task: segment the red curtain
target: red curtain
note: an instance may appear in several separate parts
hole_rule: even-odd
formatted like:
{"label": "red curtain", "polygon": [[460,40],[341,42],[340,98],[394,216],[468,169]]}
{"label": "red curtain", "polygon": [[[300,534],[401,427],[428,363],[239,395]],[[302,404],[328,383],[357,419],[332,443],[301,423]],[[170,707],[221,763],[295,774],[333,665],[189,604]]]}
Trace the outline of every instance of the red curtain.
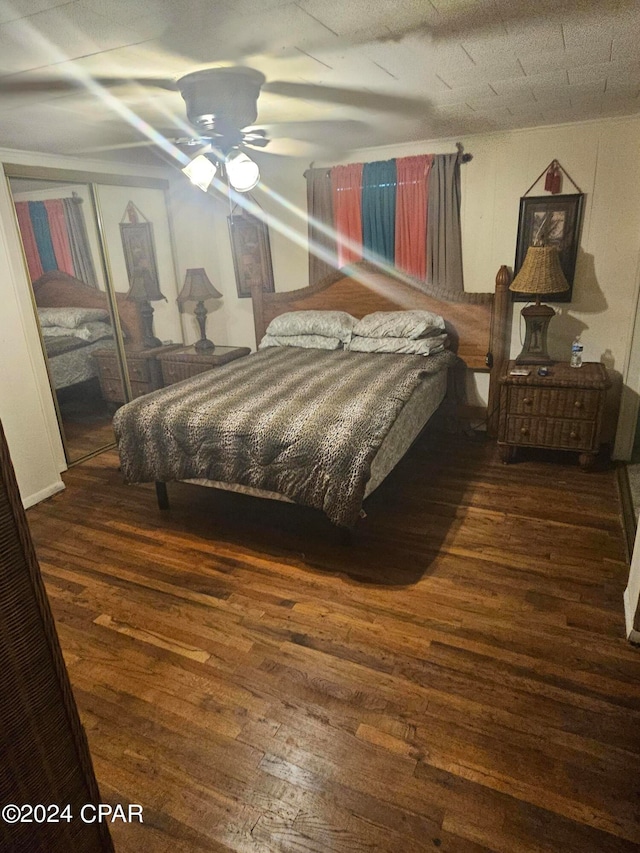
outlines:
{"label": "red curtain", "polygon": [[395,245],[395,266],[408,274],[421,280],[426,280],[427,193],[428,181],[434,155],[418,155],[396,159],[397,178]]}
{"label": "red curtain", "polygon": [[362,260],[362,222],[361,205],[363,164],[359,163],[342,166],[336,166],[331,169],[331,177],[333,204],[334,227],[337,233],[337,240],[338,268]]}
{"label": "red curtain", "polygon": [[40,259],[29,212],[28,202],[16,202],[15,207],[25,256],[30,277],[32,282],[38,279],[43,273],[43,268]]}
{"label": "red curtain", "polygon": [[63,203],[62,199],[55,199],[53,200],[46,200],[44,203],[47,215],[53,248],[58,269],[63,271],[75,277],[75,275]]}

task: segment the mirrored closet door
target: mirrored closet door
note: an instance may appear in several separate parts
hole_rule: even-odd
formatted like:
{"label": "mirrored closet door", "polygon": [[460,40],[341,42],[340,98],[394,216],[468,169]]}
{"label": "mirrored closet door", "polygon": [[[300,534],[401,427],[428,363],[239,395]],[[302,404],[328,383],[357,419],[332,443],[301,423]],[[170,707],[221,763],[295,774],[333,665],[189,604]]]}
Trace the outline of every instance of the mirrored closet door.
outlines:
{"label": "mirrored closet door", "polygon": [[158,354],[168,347],[182,344],[182,336],[170,226],[164,190],[160,187],[112,185],[113,177],[99,176],[85,183],[72,180],[72,174],[37,171],[19,166],[7,168],[42,345],[68,464],[74,464],[115,444],[111,418],[118,407],[129,400],[163,386]]}

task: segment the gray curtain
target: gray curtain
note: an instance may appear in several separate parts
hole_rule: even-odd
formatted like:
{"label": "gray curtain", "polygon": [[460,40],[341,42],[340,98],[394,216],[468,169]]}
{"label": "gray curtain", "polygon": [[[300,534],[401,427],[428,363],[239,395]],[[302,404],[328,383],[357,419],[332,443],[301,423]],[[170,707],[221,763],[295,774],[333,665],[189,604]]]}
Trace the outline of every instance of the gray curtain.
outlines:
{"label": "gray curtain", "polygon": [[[326,168],[316,169],[311,168],[305,173],[307,184],[308,237],[309,245],[309,284],[313,285],[338,269],[336,242],[333,221],[333,208],[331,178],[331,170]],[[314,246],[319,249],[318,255],[314,250]]]}
{"label": "gray curtain", "polygon": [[63,199],[65,217],[74,270],[77,278],[94,287],[98,288],[95,268],[90,248],[82,207],[82,199],[77,197]]}
{"label": "gray curtain", "polygon": [[462,246],[461,241],[460,206],[461,195],[460,178],[460,168],[458,154],[434,155],[429,181],[428,191],[427,240],[427,283],[440,291],[454,294],[463,292]]}

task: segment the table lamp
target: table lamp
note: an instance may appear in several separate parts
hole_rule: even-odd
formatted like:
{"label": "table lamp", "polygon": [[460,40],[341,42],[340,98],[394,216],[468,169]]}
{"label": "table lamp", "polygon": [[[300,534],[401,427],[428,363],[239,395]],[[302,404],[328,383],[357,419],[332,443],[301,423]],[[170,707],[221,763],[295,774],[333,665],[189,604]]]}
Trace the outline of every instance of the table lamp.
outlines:
{"label": "table lamp", "polygon": [[203,268],[187,269],[184,285],[177,299],[180,306],[188,302],[196,302],[194,313],[200,329],[201,337],[195,344],[195,351],[200,352],[212,351],[216,345],[206,337],[206,324],[207,310],[204,304],[207,299],[219,299],[223,297],[212,284]]}
{"label": "table lamp", "polygon": [[511,284],[509,290],[535,297],[535,304],[525,307],[521,313],[526,325],[526,334],[522,351],[516,359],[516,364],[526,364],[543,365],[553,363],[547,352],[547,335],[549,322],[556,313],[552,307],[540,303],[540,294],[554,294],[570,289],[562,270],[557,247],[546,245],[534,245],[529,248],[521,268]]}
{"label": "table lamp", "polygon": [[137,302],[139,306],[139,310],[143,325],[143,348],[151,348],[161,346],[162,342],[153,334],[153,308],[149,302],[167,299],[160,291],[158,281],[147,268],[138,268],[133,273],[127,298]]}

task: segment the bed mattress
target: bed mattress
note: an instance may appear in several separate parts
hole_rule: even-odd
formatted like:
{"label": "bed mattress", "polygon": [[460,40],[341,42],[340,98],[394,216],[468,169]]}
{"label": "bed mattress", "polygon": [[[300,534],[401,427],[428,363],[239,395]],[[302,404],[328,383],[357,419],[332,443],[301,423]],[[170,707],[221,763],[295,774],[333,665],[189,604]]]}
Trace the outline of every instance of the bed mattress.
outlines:
{"label": "bed mattress", "polygon": [[440,401],[447,367],[456,360],[451,353],[423,356],[357,353],[274,347],[133,401],[116,412],[114,426],[125,480],[137,482],[203,479],[281,494],[297,503],[322,509],[335,524],[348,527],[356,522],[371,474],[377,482],[397,460],[380,459],[378,472],[371,466],[389,433],[390,448],[397,450],[412,439],[402,435],[413,419],[408,409],[395,435],[391,431],[403,409],[420,386],[428,393],[425,377],[441,375],[434,408]]}

